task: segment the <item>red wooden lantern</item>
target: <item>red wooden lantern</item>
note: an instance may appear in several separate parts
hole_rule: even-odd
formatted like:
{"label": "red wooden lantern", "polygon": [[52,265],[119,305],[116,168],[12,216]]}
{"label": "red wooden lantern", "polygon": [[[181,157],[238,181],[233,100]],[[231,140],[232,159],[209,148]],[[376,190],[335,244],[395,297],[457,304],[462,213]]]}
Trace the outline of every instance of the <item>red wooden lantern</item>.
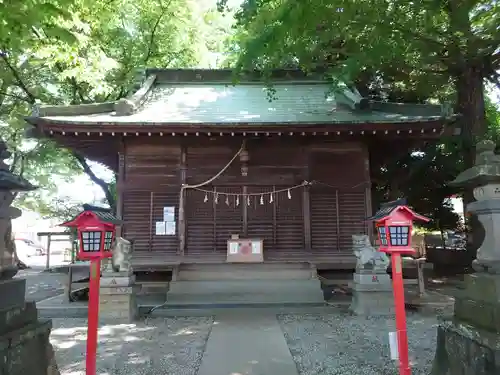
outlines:
{"label": "red wooden lantern", "polygon": [[411,254],[415,252],[411,245],[411,236],[413,228],[413,221],[417,220],[427,222],[431,219],[416,213],[407,206],[405,199],[400,199],[382,205],[379,211],[368,219],[375,222],[380,246],[379,251],[390,253]]}
{"label": "red wooden lantern", "polygon": [[411,247],[411,238],[414,220],[427,222],[431,219],[416,213],[407,206],[406,199],[400,199],[382,205],[380,209],[373,216],[367,219],[375,222],[380,245],[379,251],[387,253],[391,255],[391,262],[393,287],[396,315],[396,324],[398,348],[399,360],[399,371],[400,375],[411,375],[409,360],[407,331],[402,268],[402,254],[412,254],[416,251]]}
{"label": "red wooden lantern", "polygon": [[99,302],[100,276],[101,259],[113,257],[111,249],[114,241],[116,225],[122,222],[112,215],[109,209],[88,205],[84,205],[84,211],[71,220],[59,225],[78,229],[79,247],[78,257],[83,260],[90,260],[89,300],[88,305],[87,350],[86,357],[86,375],[96,375],[96,361],[98,330]]}
{"label": "red wooden lantern", "polygon": [[59,226],[77,228],[79,244],[78,258],[82,260],[102,259],[112,257],[111,249],[115,235],[116,225],[121,222],[109,212],[109,209],[99,207],[84,205],[84,211],[71,220],[61,224]]}

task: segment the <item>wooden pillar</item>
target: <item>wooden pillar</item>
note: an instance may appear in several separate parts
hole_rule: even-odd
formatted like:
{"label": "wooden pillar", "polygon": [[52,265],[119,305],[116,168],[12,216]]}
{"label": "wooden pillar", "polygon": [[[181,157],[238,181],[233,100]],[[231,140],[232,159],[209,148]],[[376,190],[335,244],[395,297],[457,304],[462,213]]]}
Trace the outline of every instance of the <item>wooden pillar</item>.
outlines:
{"label": "wooden pillar", "polygon": [[[186,242],[187,224],[185,216],[186,194],[186,190],[181,188],[180,189],[178,214],[179,226],[178,224],[179,247],[179,254],[184,256],[186,246]],[[186,177],[187,173],[186,169],[187,165],[187,148],[185,145],[181,145],[180,166],[180,185],[181,187],[186,184]]]}
{"label": "wooden pillar", "polygon": [[217,250],[217,203],[218,199],[217,194],[217,189],[218,188],[214,187],[213,192],[214,199],[213,200],[213,252],[215,253]]}
{"label": "wooden pillar", "polygon": [[339,191],[337,188],[335,191],[335,198],[336,218],[336,225],[337,251],[341,252],[340,251],[340,209],[339,205],[340,205],[339,195]]}
{"label": "wooden pillar", "polygon": [[[302,209],[303,213],[304,238],[305,249],[310,252],[312,250],[311,227],[311,217],[310,194],[310,186],[305,186],[303,189],[303,205]],[[309,162],[305,170],[305,180],[309,182]]]}
{"label": "wooden pillar", "polygon": [[242,211],[243,231],[243,236],[246,237],[248,236],[248,190],[248,186],[243,186],[242,189],[243,200],[242,205]]}
{"label": "wooden pillar", "polygon": [[149,216],[150,214],[149,221],[150,222],[149,229],[150,229],[149,234],[149,251],[152,251],[153,243],[153,237],[154,231],[153,233],[154,219],[153,211],[154,209],[154,192],[150,192],[150,203]]}
{"label": "wooden pillar", "polygon": [[47,250],[46,259],[46,271],[49,271],[50,269],[50,263],[51,245],[51,233],[48,233],[47,238],[47,245],[46,252]]}
{"label": "wooden pillar", "polygon": [[[125,173],[125,162],[126,162],[124,153],[118,153],[118,173],[116,187],[117,192],[116,203],[116,215],[118,219],[123,220],[123,205],[124,199]],[[123,236],[124,230],[123,224],[116,227],[116,236],[119,237]]]}
{"label": "wooden pillar", "polygon": [[[363,147],[364,168],[363,175],[365,183],[365,213],[366,217],[372,216],[372,209],[373,211],[372,202],[371,181],[370,168],[370,164],[369,149],[367,144],[365,143]],[[373,243],[375,239],[374,236],[373,225],[371,222],[367,222],[367,233],[372,243]]]}
{"label": "wooden pillar", "polygon": [[[272,211],[273,217],[272,225],[273,235],[273,245],[276,245],[277,243],[277,214],[278,196],[276,195],[274,195],[273,200],[273,213]],[[272,190],[274,191],[276,190],[276,186],[274,185],[273,185]]]}

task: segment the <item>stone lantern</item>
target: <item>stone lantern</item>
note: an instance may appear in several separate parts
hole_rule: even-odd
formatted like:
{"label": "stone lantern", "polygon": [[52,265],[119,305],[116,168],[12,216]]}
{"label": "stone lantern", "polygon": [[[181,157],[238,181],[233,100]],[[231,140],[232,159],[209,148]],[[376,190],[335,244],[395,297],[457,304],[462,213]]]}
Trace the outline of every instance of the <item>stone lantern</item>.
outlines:
{"label": "stone lantern", "polygon": [[38,319],[35,302],[25,302],[26,280],[21,278],[12,279],[17,273],[17,265],[14,258],[15,245],[12,234],[12,220],[21,216],[21,211],[11,206],[17,192],[29,191],[37,189],[26,180],[11,173],[3,160],[11,157],[4,142],[0,140],[0,373],[5,374],[55,375],[59,374],[49,339],[51,327],[51,321]]}
{"label": "stone lantern", "polygon": [[473,263],[476,274],[465,275],[465,289],[455,296],[454,316],[446,319],[442,319],[438,327],[438,340],[432,375],[486,375],[500,374],[500,156],[494,154],[495,144],[490,141],[483,141],[477,145],[476,165],[461,173],[450,185],[473,189],[475,201],[467,204],[467,212],[476,215],[484,230],[484,239],[477,253],[476,259]]}
{"label": "stone lantern", "polygon": [[[12,237],[12,220],[21,216],[21,211],[17,208],[11,206],[17,192],[30,191],[36,189],[33,185],[23,178],[15,175],[11,173],[8,166],[4,160],[10,158],[10,152],[8,151],[4,142],[0,140],[0,280],[10,280],[16,275],[18,270],[14,254],[15,248],[15,244]],[[2,296],[0,300],[0,309],[3,303],[7,303]],[[0,295],[3,290],[0,283]],[[23,286],[23,297],[24,295],[24,284]]]}

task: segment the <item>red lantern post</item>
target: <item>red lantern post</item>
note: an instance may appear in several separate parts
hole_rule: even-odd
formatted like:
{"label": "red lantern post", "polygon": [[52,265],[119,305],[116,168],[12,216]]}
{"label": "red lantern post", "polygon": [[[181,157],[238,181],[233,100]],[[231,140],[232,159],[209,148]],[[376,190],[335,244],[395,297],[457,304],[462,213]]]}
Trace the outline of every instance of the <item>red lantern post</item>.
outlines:
{"label": "red lantern post", "polygon": [[368,219],[374,221],[377,229],[378,238],[380,243],[379,251],[390,254],[391,260],[394,299],[395,303],[397,339],[399,358],[399,375],[411,375],[411,369],[409,363],[409,357],[405,306],[402,259],[402,254],[414,254],[415,252],[411,245],[411,237],[414,220],[428,222],[430,219],[414,212],[407,206],[405,199],[389,202],[381,206],[380,210],[373,216]]}
{"label": "red lantern post", "polygon": [[96,362],[98,331],[99,307],[99,297],[101,260],[107,258],[112,258],[112,253],[111,249],[114,240],[116,225],[121,222],[111,214],[108,209],[84,205],[84,211],[71,220],[60,225],[61,226],[76,228],[78,233],[79,245],[78,257],[82,260],[90,260],[90,271],[89,292],[87,346],[86,361],[86,375],[96,375]]}

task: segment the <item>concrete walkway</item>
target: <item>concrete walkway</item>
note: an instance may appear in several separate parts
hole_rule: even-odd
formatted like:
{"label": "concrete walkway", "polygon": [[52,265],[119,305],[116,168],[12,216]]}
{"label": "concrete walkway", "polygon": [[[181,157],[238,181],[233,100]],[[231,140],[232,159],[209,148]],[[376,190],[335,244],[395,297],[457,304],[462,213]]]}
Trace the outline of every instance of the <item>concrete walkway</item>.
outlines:
{"label": "concrete walkway", "polygon": [[289,350],[282,331],[276,318],[275,314],[254,312],[233,314],[228,312],[216,316],[205,350],[198,375],[298,375],[297,368]]}

